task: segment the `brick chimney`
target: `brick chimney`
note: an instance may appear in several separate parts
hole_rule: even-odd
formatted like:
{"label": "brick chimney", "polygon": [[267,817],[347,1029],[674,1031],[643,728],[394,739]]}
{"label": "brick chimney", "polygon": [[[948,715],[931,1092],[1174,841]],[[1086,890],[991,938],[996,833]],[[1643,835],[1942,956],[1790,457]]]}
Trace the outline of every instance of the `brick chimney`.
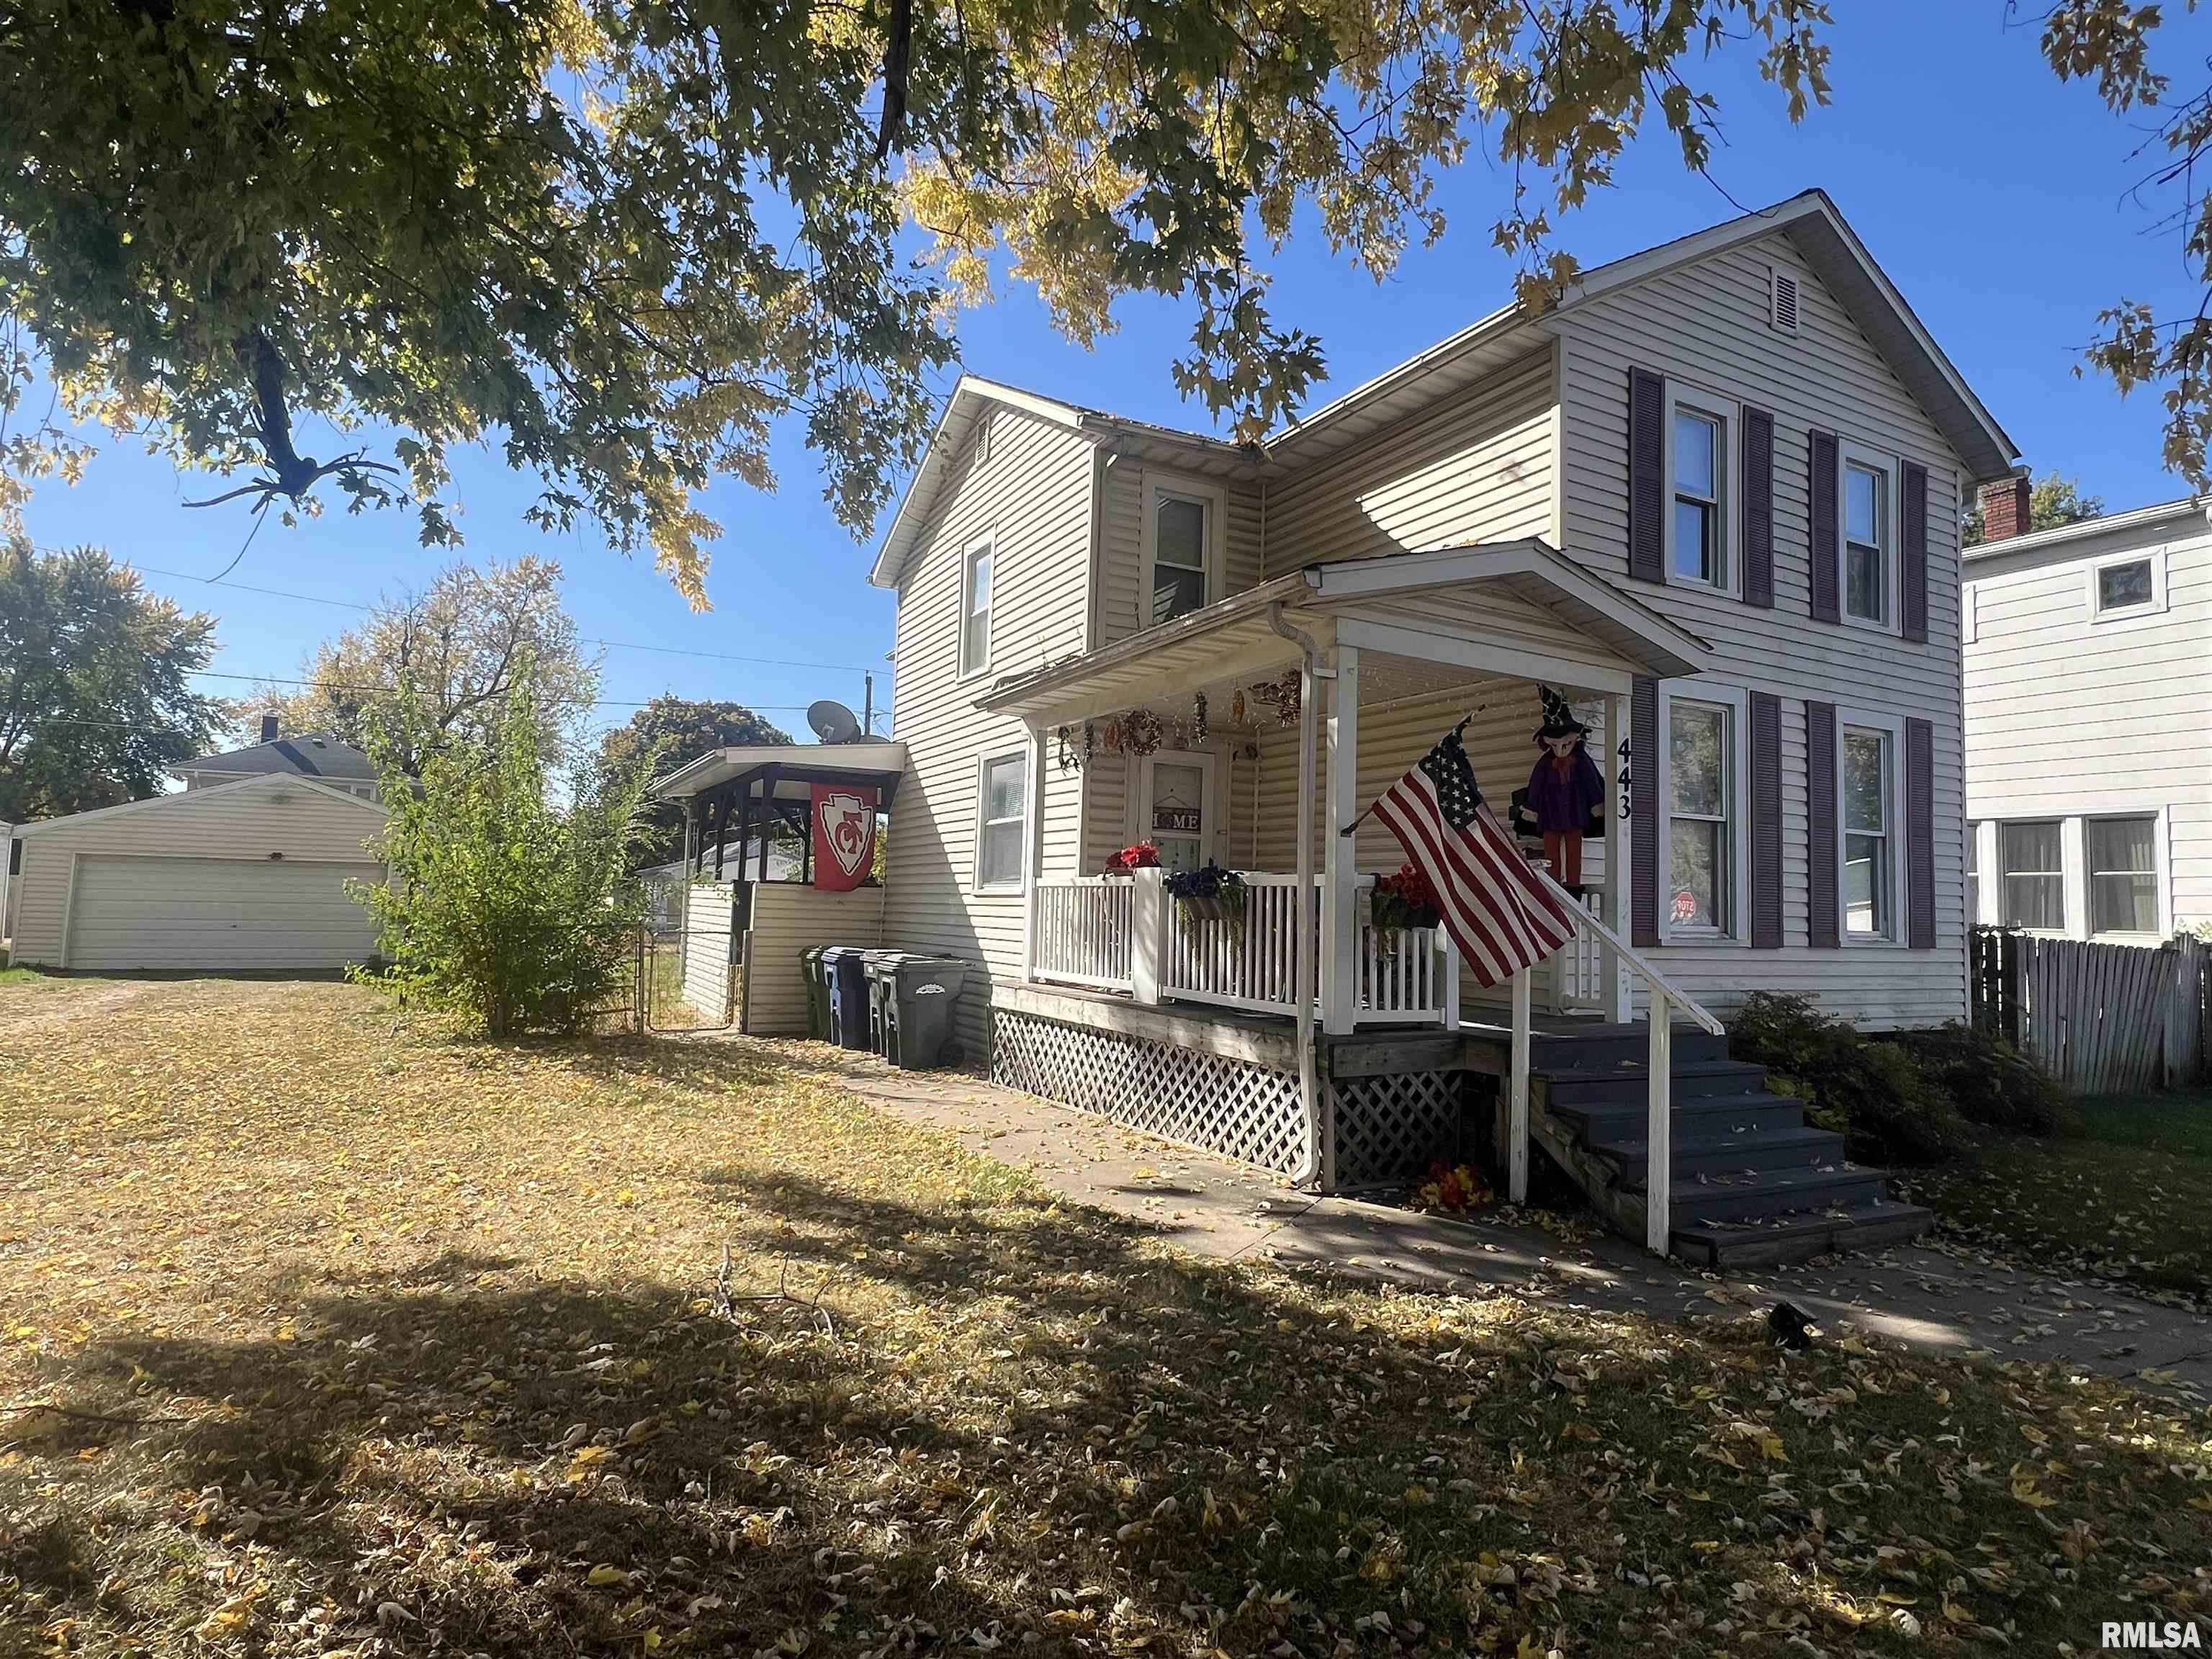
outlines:
{"label": "brick chimney", "polygon": [[2021,466],[2004,479],[1982,485],[1978,498],[1984,513],[1984,543],[1991,543],[2029,533],[2032,526],[2031,506],[2031,483],[2026,468]]}
{"label": "brick chimney", "polygon": [[280,717],[276,713],[264,713],[261,718],[260,732],[260,742],[265,744],[276,741],[280,734]]}

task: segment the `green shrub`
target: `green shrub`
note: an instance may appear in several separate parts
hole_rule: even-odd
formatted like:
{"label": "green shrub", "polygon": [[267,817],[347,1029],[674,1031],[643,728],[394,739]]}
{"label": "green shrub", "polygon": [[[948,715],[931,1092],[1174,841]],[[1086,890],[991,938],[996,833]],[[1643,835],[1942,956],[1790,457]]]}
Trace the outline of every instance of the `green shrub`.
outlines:
{"label": "green shrub", "polygon": [[1962,1115],[1970,1122],[2015,1133],[2045,1137],[2060,1133],[2074,1121],[2074,1114],[2065,1090],[2038,1064],[1999,1036],[1954,1022],[1938,1028],[1899,1034],[1893,1041],[1911,1055],[1923,1073],[1948,1095]]}
{"label": "green shrub", "polygon": [[[352,890],[381,924],[380,948],[390,966],[355,974],[362,981],[441,1008],[468,1026],[495,1037],[535,1031],[574,1032],[609,1001],[630,967],[632,933],[644,916],[645,893],[628,872],[641,825],[640,805],[653,755],[624,772],[576,768],[565,808],[548,791],[544,721],[533,706],[528,673],[519,674],[499,729],[486,744],[402,744],[397,733],[371,730],[368,751],[378,764],[389,816],[379,848],[391,872],[386,885],[356,884]],[[422,755],[420,777],[407,776],[399,757]]]}
{"label": "green shrub", "polygon": [[1972,1131],[1948,1095],[1919,1069],[1912,1055],[1896,1044],[1868,1039],[1847,1024],[1824,1015],[1805,997],[1759,991],[1746,1000],[1729,1029],[1732,1054],[1765,1066],[1778,1084],[1808,1100],[1812,1121],[1844,1134],[1850,1156],[1868,1162],[1902,1165],[1936,1164],[1962,1156],[1972,1148]]}

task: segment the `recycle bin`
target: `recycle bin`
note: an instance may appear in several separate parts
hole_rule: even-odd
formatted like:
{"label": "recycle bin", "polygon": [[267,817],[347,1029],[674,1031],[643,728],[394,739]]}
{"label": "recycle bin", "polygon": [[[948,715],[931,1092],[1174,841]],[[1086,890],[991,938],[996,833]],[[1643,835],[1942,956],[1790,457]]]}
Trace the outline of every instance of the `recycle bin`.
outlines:
{"label": "recycle bin", "polygon": [[889,1020],[885,1054],[891,1063],[904,1068],[923,1069],[957,1065],[963,1056],[957,1036],[957,1009],[970,965],[958,959],[907,954],[890,968],[887,1006]]}
{"label": "recycle bin", "polygon": [[823,948],[820,965],[828,987],[830,1010],[831,1041],[846,1048],[865,1050],[870,1046],[868,1000],[863,949],[858,946],[832,945]]}
{"label": "recycle bin", "polygon": [[821,959],[827,947],[817,945],[809,946],[801,952],[802,970],[807,997],[807,1036],[812,1040],[825,1041],[831,1036],[830,988],[822,969]]}

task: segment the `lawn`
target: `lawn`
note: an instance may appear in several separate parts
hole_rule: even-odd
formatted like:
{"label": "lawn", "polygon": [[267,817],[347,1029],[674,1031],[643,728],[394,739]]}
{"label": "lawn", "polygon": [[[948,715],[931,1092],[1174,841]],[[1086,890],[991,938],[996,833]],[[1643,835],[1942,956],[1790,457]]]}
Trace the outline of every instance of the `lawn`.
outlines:
{"label": "lawn", "polygon": [[1983,1130],[1975,1162],[1915,1176],[1915,1193],[1938,1212],[1945,1229],[1959,1237],[2073,1273],[2111,1279],[2165,1299],[2212,1307],[2212,1091],[2197,1090],[2082,1101],[2077,1132],[2056,1139],[2031,1139]]}
{"label": "lawn", "polygon": [[1684,1326],[1372,1288],[1174,1254],[1127,1222],[1057,1204],[1018,1174],[881,1116],[838,1088],[806,1048],[695,1038],[501,1046],[452,1042],[346,986],[110,983],[0,992],[0,1648],[210,1655],[911,1656],[927,1651],[1231,1656],[1980,1653],[2093,1647],[2107,1618],[2212,1619],[2212,1421],[2112,1385],[1913,1358],[1848,1339],[1789,1355],[1741,1321]]}

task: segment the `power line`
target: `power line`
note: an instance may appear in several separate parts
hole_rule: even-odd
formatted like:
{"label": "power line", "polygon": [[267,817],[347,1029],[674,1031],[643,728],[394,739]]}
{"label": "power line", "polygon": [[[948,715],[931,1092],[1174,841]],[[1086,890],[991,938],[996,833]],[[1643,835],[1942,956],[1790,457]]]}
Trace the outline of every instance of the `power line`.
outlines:
{"label": "power line", "polygon": [[[307,686],[332,691],[376,694],[392,692],[399,688],[385,684],[341,684],[318,679],[204,670],[185,671],[188,676],[248,682],[254,684]],[[593,699],[585,707],[637,709],[652,706],[652,701],[634,701]],[[776,705],[749,702],[743,705],[750,710],[772,712],[803,712],[812,705]]]}
{"label": "power line", "polygon": [[[832,664],[767,658],[579,635],[580,642],[604,647],[748,664],[842,672],[892,674],[889,665],[872,668],[847,664]],[[210,586],[221,586],[240,591],[373,614],[377,608],[366,604],[218,580],[139,563],[135,568],[145,572]]]}

